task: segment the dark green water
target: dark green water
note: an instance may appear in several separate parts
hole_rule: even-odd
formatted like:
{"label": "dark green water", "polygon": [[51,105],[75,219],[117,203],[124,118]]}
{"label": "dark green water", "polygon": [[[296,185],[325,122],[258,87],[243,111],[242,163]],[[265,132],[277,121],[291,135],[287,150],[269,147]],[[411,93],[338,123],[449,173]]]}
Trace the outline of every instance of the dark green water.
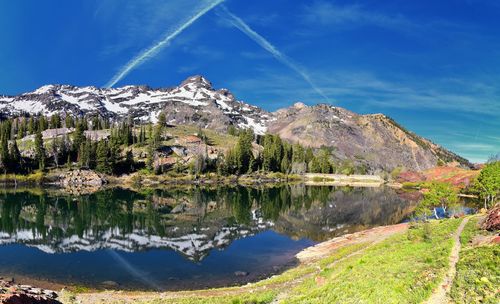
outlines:
{"label": "dark green water", "polygon": [[[137,192],[119,189],[109,189],[88,195],[76,196],[63,195],[53,190],[6,190],[0,193],[0,275],[101,288],[118,284],[119,288],[168,290],[232,285],[257,280],[282,271],[296,263],[294,255],[304,248],[332,237],[365,229],[374,226],[398,223],[404,220],[413,209],[416,201],[388,188],[367,188],[282,186],[271,188],[224,187],[213,189],[199,188]],[[246,272],[247,276],[237,276],[234,272]]]}

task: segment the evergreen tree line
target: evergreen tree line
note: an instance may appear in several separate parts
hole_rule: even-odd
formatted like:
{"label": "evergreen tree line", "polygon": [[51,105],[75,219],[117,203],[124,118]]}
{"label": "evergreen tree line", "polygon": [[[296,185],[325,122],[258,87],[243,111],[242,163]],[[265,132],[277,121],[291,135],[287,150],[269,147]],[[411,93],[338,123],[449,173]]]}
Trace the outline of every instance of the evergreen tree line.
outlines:
{"label": "evergreen tree line", "polygon": [[[310,147],[305,147],[299,144],[291,144],[283,140],[277,135],[267,134],[263,136],[255,136],[251,129],[240,130],[233,134],[239,137],[236,146],[225,154],[227,155],[219,154],[216,160],[207,159],[201,154],[191,166],[190,170],[194,173],[199,173],[216,172],[220,175],[245,174],[259,171],[264,172],[278,172],[286,174],[319,173],[366,174],[367,168],[364,166],[356,166],[349,160],[334,162],[331,148],[321,148],[316,151]],[[255,156],[254,151],[259,150],[258,146],[262,147]]]}
{"label": "evergreen tree line", "polygon": [[57,113],[50,116],[46,116],[38,114],[36,115],[27,115],[1,120],[2,128],[5,128],[9,141],[15,138],[20,139],[28,135],[34,135],[38,131],[44,131],[48,129],[67,128],[75,128],[77,125],[82,124],[85,130],[96,130],[109,129],[111,125],[109,120],[98,116],[74,118],[74,117],[67,115],[63,117]]}
{"label": "evergreen tree line", "polygon": [[[26,174],[38,169],[45,170],[50,163],[55,167],[67,166],[90,169],[109,174],[113,173],[130,172],[134,167],[132,151],[128,151],[123,158],[121,155],[122,147],[128,147],[134,144],[146,143],[146,126],[141,126],[138,134],[135,134],[133,123],[126,121],[112,126],[108,120],[100,118],[92,118],[90,125],[88,119],[82,118],[75,119],[69,116],[65,117],[65,122],[61,122],[60,116],[56,114],[48,118],[42,115],[20,117],[7,119],[0,122],[0,169],[5,173],[13,173]],[[67,134],[51,136],[50,143],[45,143],[42,132],[48,129],[60,128],[62,127],[75,128],[71,140]],[[111,127],[110,136],[99,140],[85,136],[85,130],[99,130]],[[18,140],[28,145],[27,150],[32,151],[31,155],[22,156],[18,147]],[[34,135],[34,142],[29,139],[23,142],[22,138],[28,135]],[[33,147],[29,146],[33,142]]]}
{"label": "evergreen tree line", "polygon": [[[0,167],[4,173],[28,173],[38,169],[45,170],[48,166],[59,167],[63,166],[90,169],[109,174],[116,174],[132,172],[144,166],[151,172],[160,173],[163,168],[155,164],[162,141],[162,135],[167,126],[165,114],[161,113],[156,124],[144,124],[136,126],[131,119],[112,124],[109,120],[100,117],[82,118],[74,118],[67,116],[63,119],[57,114],[47,117],[42,115],[26,116],[8,119],[0,122]],[[285,174],[318,173],[341,173],[345,174],[366,173],[366,168],[356,167],[349,161],[334,161],[332,150],[325,147],[317,150],[297,144],[291,144],[283,140],[277,135],[268,134],[256,136],[251,129],[239,130],[231,126],[227,132],[237,137],[236,145],[224,154],[220,152],[215,159],[207,157],[207,151],[197,156],[186,166],[179,161],[172,169],[180,173],[188,171],[194,174],[216,172],[220,175],[238,175],[256,172],[280,172]],[[44,142],[43,131],[62,127],[75,128],[72,134],[52,135],[48,143]],[[21,156],[17,141],[28,135],[34,135],[34,147],[22,148],[32,154]],[[135,163],[131,146],[138,147],[145,147],[146,155],[145,162]],[[200,128],[196,134],[209,146],[211,140]],[[22,141],[23,145],[27,142],[31,144],[33,140]],[[98,132],[107,128],[110,132]]]}

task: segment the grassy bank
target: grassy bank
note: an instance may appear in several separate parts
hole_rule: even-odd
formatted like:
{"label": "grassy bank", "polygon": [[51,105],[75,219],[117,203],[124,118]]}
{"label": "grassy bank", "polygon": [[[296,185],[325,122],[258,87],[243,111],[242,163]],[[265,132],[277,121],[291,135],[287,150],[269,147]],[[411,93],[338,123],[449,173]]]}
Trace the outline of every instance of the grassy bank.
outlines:
{"label": "grassy bank", "polygon": [[460,259],[457,265],[457,272],[451,292],[451,296],[454,302],[459,303],[500,303],[500,295],[499,291],[500,281],[500,246],[497,244],[492,244],[487,242],[482,244],[478,239],[488,239],[489,233],[479,229],[478,218],[476,217],[470,220],[466,226],[462,235],[461,240],[462,247],[460,253]]}
{"label": "grassy bank", "polygon": [[38,185],[43,183],[44,179],[44,175],[43,172],[34,172],[36,173],[25,174],[27,175],[15,174],[1,174],[0,177],[0,184],[7,184],[11,185],[20,184],[34,184]]}
{"label": "grassy bank", "polygon": [[274,301],[281,303],[418,303],[427,299],[443,277],[448,267],[448,259],[453,243],[452,236],[462,219],[449,219],[451,220],[434,221],[426,225],[413,225],[405,232],[400,232],[387,238],[368,242],[349,244],[333,250],[324,258],[302,264],[282,274],[256,283],[238,287],[182,292],[155,293],[151,292],[108,292],[75,294],[65,293],[64,298],[66,303],[96,303],[100,301],[108,303],[270,303]]}

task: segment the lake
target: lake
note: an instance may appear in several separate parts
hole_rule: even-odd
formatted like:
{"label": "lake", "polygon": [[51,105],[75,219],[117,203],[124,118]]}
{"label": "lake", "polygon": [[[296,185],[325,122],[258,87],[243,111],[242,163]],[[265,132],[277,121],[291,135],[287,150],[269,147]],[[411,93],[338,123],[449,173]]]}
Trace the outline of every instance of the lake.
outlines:
{"label": "lake", "polygon": [[247,187],[189,188],[162,190],[146,190],[141,192],[119,189],[107,189],[89,195],[72,196],[53,189],[5,189],[0,194],[0,276],[11,277],[22,280],[98,288],[115,288],[139,290],[171,290],[226,286],[258,280],[283,271],[296,264],[295,254],[307,247],[333,237],[366,229],[375,226],[393,224],[404,221],[414,209],[417,200],[411,195],[385,187],[369,188],[288,185],[284,186],[253,188]]}

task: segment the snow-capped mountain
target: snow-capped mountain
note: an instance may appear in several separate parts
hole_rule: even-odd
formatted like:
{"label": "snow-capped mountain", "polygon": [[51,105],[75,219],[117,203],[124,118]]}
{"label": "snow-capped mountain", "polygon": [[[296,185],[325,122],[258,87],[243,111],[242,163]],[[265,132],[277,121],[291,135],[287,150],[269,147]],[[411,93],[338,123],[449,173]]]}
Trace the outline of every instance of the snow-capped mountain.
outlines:
{"label": "snow-capped mountain", "polygon": [[177,87],[153,89],[147,86],[129,86],[107,89],[92,87],[78,87],[66,85],[46,85],[32,92],[12,97],[0,96],[0,116],[15,116],[24,113],[50,115],[56,113],[74,115],[96,114],[116,120],[130,118],[145,122],[156,122],[160,112],[165,113],[167,122],[173,125],[183,125],[188,124],[223,132],[231,125],[242,128],[252,128],[256,134],[273,133],[288,141],[316,148],[324,146],[335,147],[335,156],[339,163],[345,160],[354,160],[357,165],[366,168],[367,172],[390,171],[399,166],[411,170],[424,170],[435,166],[438,161],[457,162],[465,166],[471,165],[467,160],[416,134],[407,130],[390,118],[382,114],[360,115],[342,108],[324,104],[309,106],[301,103],[270,113],[260,108],[237,100],[232,93],[225,89],[216,90],[208,80],[201,76],[191,76]]}
{"label": "snow-capped mountain", "polygon": [[162,110],[166,115],[168,123],[175,124],[195,124],[201,127],[224,131],[230,124],[244,128],[253,128],[257,134],[262,134],[266,131],[265,122],[269,117],[269,113],[259,108],[237,100],[232,93],[225,89],[216,90],[208,80],[201,76],[193,76],[188,78],[177,87],[153,89],[147,86],[128,86],[117,88],[78,87],[69,85],[46,85],[34,91],[15,96],[0,96],[0,113],[4,116],[15,116],[25,113],[51,115],[57,113],[77,116],[89,114],[96,114],[109,118],[117,120],[130,117],[136,120],[156,122],[159,114]]}

